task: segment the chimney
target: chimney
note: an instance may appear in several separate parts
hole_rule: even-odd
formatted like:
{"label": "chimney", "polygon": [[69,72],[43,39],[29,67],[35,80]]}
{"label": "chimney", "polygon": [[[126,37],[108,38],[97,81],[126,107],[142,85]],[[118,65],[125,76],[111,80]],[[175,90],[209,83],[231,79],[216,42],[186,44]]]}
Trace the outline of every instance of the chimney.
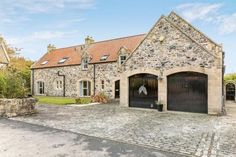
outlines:
{"label": "chimney", "polygon": [[56,48],[53,44],[49,44],[47,47],[47,51],[48,53],[56,49]]}
{"label": "chimney", "polygon": [[85,38],[85,43],[86,45],[90,45],[90,44],[94,43],[94,39],[92,37],[88,36]]}

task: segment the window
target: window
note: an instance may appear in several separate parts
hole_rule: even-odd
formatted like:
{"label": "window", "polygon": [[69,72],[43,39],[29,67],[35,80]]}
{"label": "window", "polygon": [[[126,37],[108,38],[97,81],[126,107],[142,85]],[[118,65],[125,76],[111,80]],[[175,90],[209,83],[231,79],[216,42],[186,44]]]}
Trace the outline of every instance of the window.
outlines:
{"label": "window", "polygon": [[37,83],[38,94],[44,94],[44,82],[40,81],[38,82]]}
{"label": "window", "polygon": [[88,58],[84,58],[82,61],[82,70],[87,70],[88,68]]}
{"label": "window", "polygon": [[42,65],[46,65],[48,62],[49,61],[44,61],[40,64]]}
{"label": "window", "polygon": [[119,60],[120,65],[124,63],[127,57],[126,55],[120,55]]}
{"label": "window", "polygon": [[106,61],[109,56],[110,55],[103,55],[100,59],[100,61]]}
{"label": "window", "polygon": [[103,91],[105,84],[104,80],[103,79],[101,82],[101,87]]}
{"label": "window", "polygon": [[69,57],[65,57],[63,58],[60,60],[59,60],[58,64],[62,64],[66,62],[67,61]]}
{"label": "window", "polygon": [[80,81],[80,96],[90,96],[91,94],[91,85],[90,81]]}
{"label": "window", "polygon": [[58,89],[62,89],[63,83],[62,81],[57,81],[56,84],[56,88]]}

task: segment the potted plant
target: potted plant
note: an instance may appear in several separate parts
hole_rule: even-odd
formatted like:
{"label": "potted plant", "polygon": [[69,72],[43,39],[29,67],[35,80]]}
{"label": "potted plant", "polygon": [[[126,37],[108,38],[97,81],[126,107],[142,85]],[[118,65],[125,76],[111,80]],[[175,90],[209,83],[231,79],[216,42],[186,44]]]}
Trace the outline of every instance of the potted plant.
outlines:
{"label": "potted plant", "polygon": [[163,107],[164,105],[162,101],[160,99],[159,101],[155,101],[155,103],[157,106],[158,111],[161,112],[163,111]]}

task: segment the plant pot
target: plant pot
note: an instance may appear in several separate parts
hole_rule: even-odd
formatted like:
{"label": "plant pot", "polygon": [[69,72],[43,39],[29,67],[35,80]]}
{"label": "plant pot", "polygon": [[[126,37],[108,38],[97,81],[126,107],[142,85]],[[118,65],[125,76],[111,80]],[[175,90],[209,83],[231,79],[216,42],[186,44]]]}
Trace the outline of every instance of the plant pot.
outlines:
{"label": "plant pot", "polygon": [[158,111],[161,112],[163,111],[163,104],[158,104],[157,107]]}

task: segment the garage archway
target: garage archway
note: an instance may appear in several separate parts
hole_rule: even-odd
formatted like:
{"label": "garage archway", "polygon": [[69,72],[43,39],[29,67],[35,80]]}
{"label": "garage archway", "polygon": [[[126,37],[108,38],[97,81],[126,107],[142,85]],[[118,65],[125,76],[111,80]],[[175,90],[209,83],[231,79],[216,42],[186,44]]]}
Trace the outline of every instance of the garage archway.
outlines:
{"label": "garage archway", "polygon": [[207,113],[208,111],[208,79],[207,75],[201,73],[193,72],[179,72],[181,73],[176,73],[168,76],[167,79],[167,110],[180,111],[192,112],[201,113]]}
{"label": "garage archway", "polygon": [[155,101],[159,100],[158,99],[158,77],[154,75],[150,74],[135,74],[137,75],[130,76],[129,79],[129,106],[132,107],[149,108],[153,108]]}
{"label": "garage archway", "polygon": [[235,100],[235,85],[232,83],[228,83],[226,86],[226,100]]}

